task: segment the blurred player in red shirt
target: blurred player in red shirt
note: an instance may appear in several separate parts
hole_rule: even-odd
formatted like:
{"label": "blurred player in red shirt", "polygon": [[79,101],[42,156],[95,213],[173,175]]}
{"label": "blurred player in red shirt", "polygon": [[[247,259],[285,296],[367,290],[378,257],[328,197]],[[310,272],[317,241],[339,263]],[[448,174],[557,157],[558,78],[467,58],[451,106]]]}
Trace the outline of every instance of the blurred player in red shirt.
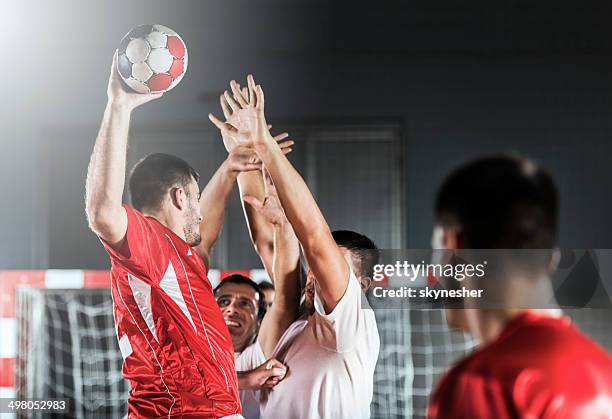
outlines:
{"label": "blurred player in red shirt", "polygon": [[466,308],[446,310],[448,323],[452,326],[471,333],[481,340],[481,346],[457,364],[440,379],[430,399],[428,414],[429,419],[454,418],[568,418],[609,419],[612,415],[612,357],[603,349],[584,335],[558,312],[551,310],[530,310],[518,307],[535,293],[550,287],[550,275],[555,266],[558,224],[558,193],[551,176],[527,159],[500,156],[480,159],[463,166],[449,176],[439,191],[436,203],[436,222],[432,243],[435,249],[550,249],[549,257],[538,266],[530,266],[511,278],[512,292],[504,293],[501,309]]}

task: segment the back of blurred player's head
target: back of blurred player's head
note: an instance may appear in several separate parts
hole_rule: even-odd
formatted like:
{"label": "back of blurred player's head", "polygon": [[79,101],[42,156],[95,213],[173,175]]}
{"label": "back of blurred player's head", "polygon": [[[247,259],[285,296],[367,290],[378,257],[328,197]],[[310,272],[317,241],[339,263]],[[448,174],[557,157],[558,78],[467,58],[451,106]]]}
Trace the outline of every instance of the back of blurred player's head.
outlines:
{"label": "back of blurred player's head", "polygon": [[[452,249],[548,249],[543,252],[518,252],[519,258],[514,257],[517,252],[488,253],[489,262],[494,259],[494,263],[487,266],[487,276],[496,277],[496,281],[485,281],[482,289],[489,295],[494,295],[493,300],[509,304],[524,303],[526,296],[505,292],[510,284],[520,278],[527,279],[519,289],[529,295],[554,265],[554,251],[558,238],[558,214],[559,198],[557,189],[550,175],[530,160],[522,157],[501,155],[481,158],[470,162],[458,168],[448,176],[439,190],[435,204],[436,230],[434,234],[434,247]],[[456,310],[450,307],[446,312],[446,321],[452,326],[482,337],[480,310]]]}
{"label": "back of blurred player's head", "polygon": [[174,187],[181,186],[188,195],[189,191],[188,185],[193,181],[199,181],[199,174],[185,161],[178,157],[161,153],[155,153],[147,156],[140,160],[132,169],[129,179],[129,188],[133,207],[141,212],[146,210],[153,211],[159,210],[164,200],[165,195]]}
{"label": "back of blurred player's head", "polygon": [[492,156],[478,159],[461,166],[448,176],[439,190],[435,204],[436,221],[439,226],[455,229],[458,237],[458,247],[477,249],[550,249],[556,246],[558,238],[558,214],[559,198],[557,189],[550,175],[529,159],[515,156]]}

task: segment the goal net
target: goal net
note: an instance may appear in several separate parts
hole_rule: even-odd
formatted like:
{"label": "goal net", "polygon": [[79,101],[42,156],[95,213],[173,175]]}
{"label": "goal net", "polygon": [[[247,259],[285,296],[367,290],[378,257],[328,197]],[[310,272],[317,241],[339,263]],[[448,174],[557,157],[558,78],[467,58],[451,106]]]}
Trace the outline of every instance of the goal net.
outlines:
{"label": "goal net", "polygon": [[18,327],[17,354],[15,369],[15,389],[17,398],[34,398],[38,399],[63,398],[70,400],[68,417],[83,418],[122,418],[127,410],[126,402],[129,385],[121,375],[122,358],[118,346],[113,319],[112,301],[109,289],[88,289],[76,290],[40,289],[19,287],[16,296],[16,314]]}
{"label": "goal net", "polygon": [[444,317],[444,311],[440,309],[422,310],[397,309],[393,310],[375,310],[381,343],[380,352],[375,373],[373,402],[371,406],[372,418],[396,419],[405,418],[425,418],[428,398],[437,377],[447,369],[454,361],[467,353],[477,344],[467,335],[449,330]]}

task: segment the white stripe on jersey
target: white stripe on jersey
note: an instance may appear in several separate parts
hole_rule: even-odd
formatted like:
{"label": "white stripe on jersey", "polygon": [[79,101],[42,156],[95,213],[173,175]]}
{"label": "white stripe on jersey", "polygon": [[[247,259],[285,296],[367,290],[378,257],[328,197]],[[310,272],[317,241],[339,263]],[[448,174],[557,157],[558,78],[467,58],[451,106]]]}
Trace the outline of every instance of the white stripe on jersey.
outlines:
{"label": "white stripe on jersey", "polygon": [[[120,288],[118,284],[116,286],[120,297],[125,307],[125,308],[132,318],[134,324],[138,329],[147,343],[150,348],[152,352],[156,362],[161,370],[160,378],[165,387],[173,402],[169,409],[169,413],[168,418],[170,418],[172,413],[172,409],[176,403],[176,399],[171,393],[163,377],[164,373],[163,368],[157,357],[157,355],[146,335],[142,330],[138,324],[134,315],[127,304],[126,304]],[[111,275],[111,289],[113,286],[113,279]]]}
{"label": "white stripe on jersey", "polygon": [[159,285],[164,292],[176,303],[191,323],[196,333],[197,333],[197,328],[187,307],[176,276],[176,273],[173,267],[171,260],[169,260],[169,265]]}
{"label": "white stripe on jersey", "polygon": [[128,282],[132,292],[132,294],[136,302],[140,312],[149,329],[158,343],[159,343],[159,339],[157,336],[151,305],[151,287],[142,280],[128,273]]}

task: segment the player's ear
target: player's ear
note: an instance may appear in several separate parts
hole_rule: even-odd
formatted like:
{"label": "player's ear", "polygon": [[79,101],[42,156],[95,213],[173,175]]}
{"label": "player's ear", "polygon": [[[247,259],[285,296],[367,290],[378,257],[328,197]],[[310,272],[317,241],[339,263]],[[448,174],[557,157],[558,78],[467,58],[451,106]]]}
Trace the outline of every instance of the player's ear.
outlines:
{"label": "player's ear", "polygon": [[361,287],[364,292],[368,290],[371,284],[372,280],[372,278],[368,276],[363,276],[359,278],[359,282]]}
{"label": "player's ear", "polygon": [[186,196],[185,192],[183,188],[178,186],[170,189],[170,194],[171,202],[173,206],[180,210],[184,209],[187,203],[186,200]]}

